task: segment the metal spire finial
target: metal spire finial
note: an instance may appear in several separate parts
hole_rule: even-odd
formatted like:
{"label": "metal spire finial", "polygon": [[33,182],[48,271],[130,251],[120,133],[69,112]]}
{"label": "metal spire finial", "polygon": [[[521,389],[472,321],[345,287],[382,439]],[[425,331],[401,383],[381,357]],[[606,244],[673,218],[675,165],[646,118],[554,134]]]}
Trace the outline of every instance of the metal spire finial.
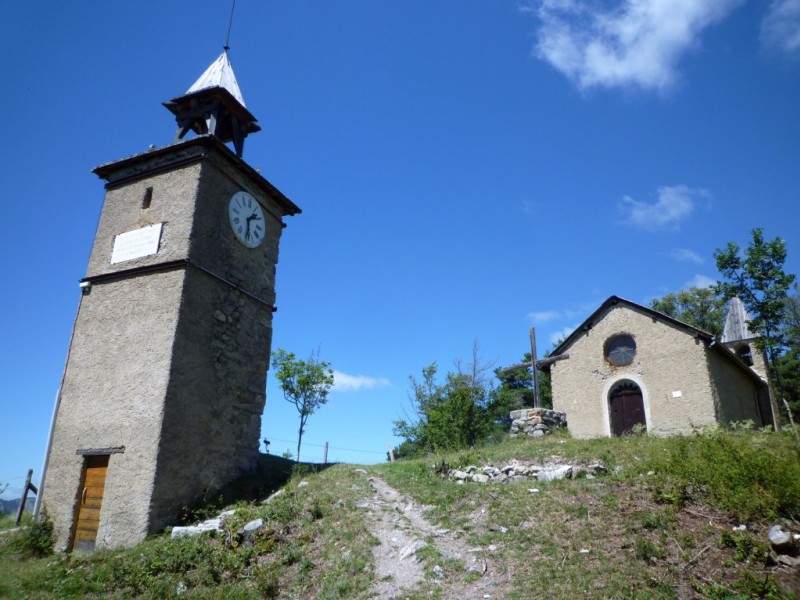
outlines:
{"label": "metal spire finial", "polygon": [[229,49],[230,35],[231,31],[234,12],[236,0],[232,0],[232,5],[230,14],[229,18],[229,22],[226,40],[224,47],[226,53]]}

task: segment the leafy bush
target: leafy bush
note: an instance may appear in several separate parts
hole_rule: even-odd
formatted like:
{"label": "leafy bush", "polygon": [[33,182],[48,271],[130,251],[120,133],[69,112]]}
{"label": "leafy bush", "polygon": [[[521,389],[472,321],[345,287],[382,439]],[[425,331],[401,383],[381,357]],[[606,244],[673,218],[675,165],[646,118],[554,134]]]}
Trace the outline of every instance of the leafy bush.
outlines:
{"label": "leafy bush", "polygon": [[52,554],[54,550],[54,526],[52,520],[44,508],[39,517],[33,520],[22,539],[23,547],[24,551],[29,555],[35,557],[43,557]]}
{"label": "leafy bush", "polygon": [[643,469],[655,471],[657,480],[655,492],[658,499],[679,505],[695,497],[704,499],[730,512],[742,521],[766,517],[783,516],[793,518],[800,516],[800,466],[792,449],[789,437],[783,434],[782,444],[768,443],[765,435],[743,432],[732,432],[719,429],[709,429],[690,436],[678,436],[665,440],[662,453],[652,453],[643,465]]}
{"label": "leafy bush", "polygon": [[181,508],[178,515],[178,521],[180,525],[185,525],[199,522],[212,517],[218,514],[224,505],[224,498],[221,493],[216,500],[210,498],[210,488],[207,488],[203,494],[203,496],[199,498],[192,504]]}
{"label": "leafy bush", "polygon": [[292,467],[292,475],[296,477],[304,477],[318,471],[315,465],[310,464],[306,463],[295,463]]}
{"label": "leafy bush", "polygon": [[638,535],[635,537],[634,551],[636,558],[648,562],[663,558],[663,551],[653,542],[644,536]]}
{"label": "leafy bush", "polygon": [[757,560],[764,562],[769,553],[766,544],[756,538],[753,534],[748,531],[724,531],[720,539],[720,544],[724,547],[735,549],[735,560],[741,562],[748,560],[752,557]]}

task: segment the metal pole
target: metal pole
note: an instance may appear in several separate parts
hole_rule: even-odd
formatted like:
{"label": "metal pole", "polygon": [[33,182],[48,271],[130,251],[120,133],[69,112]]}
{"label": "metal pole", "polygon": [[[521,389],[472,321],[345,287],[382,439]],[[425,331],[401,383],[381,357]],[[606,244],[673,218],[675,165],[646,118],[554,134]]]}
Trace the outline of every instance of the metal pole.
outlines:
{"label": "metal pole", "polygon": [[531,326],[530,331],[531,355],[531,362],[534,392],[534,408],[540,408],[539,393],[539,382],[537,364],[537,354],[535,336],[535,328]]}
{"label": "metal pole", "polygon": [[50,455],[52,451],[53,440],[55,428],[60,407],[61,393],[63,385],[75,335],[75,331],[84,295],[82,290],[79,300],[78,307],[75,314],[73,325],[62,374],[56,394],[48,435],[46,450],[43,461],[40,480],[34,508],[34,519],[38,518],[42,505],[42,501]]}

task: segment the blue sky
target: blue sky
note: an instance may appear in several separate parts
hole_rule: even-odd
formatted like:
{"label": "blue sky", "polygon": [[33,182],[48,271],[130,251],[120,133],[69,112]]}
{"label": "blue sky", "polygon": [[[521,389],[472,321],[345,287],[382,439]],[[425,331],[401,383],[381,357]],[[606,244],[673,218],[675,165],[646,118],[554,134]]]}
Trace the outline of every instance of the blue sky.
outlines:
{"label": "blue sky", "polygon": [[[278,268],[273,345],[307,357],[316,347],[336,371],[337,386],[326,406],[309,420],[302,458],[319,459],[326,440],[331,461],[384,461],[393,423],[407,408],[408,377],[435,360],[445,372],[457,358],[469,359],[475,340],[484,359],[503,366],[517,361],[528,348],[528,328],[535,325],[542,351],[614,293],[638,302],[717,278],[712,252],[732,240],[746,246],[752,226],[788,241],[787,271],[800,273],[800,207],[800,0],[478,1],[238,0],[229,52],[245,101],[264,129],[245,145],[245,159],[304,210],[285,229]],[[104,190],[91,167],[172,142],[175,121],[160,103],[184,92],[219,54],[225,41],[229,2],[7,2],[2,4],[3,132],[2,304],[0,478],[18,489],[29,466],[40,476],[50,419]],[[298,418],[270,375],[263,430],[276,454],[295,446]]]}

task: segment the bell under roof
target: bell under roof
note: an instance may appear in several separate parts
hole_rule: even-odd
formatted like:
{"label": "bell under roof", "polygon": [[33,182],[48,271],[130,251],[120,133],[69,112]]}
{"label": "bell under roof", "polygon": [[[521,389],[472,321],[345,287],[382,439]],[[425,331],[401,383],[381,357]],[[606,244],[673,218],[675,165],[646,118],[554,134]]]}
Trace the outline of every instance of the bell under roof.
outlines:
{"label": "bell under roof", "polygon": [[245,105],[225,47],[223,52],[205,71],[186,93],[162,104],[175,115],[177,123],[176,141],[181,140],[191,131],[198,135],[213,135],[225,143],[233,142],[237,156],[242,157],[244,140],[250,134],[261,130],[256,118],[249,112]]}
{"label": "bell under roof", "polygon": [[752,339],[758,337],[758,334],[751,331],[749,324],[751,318],[741,300],[737,297],[733,297],[727,314],[721,338],[721,343],[727,343]]}
{"label": "bell under roof", "polygon": [[206,70],[186,92],[187,95],[205,89],[219,87],[226,89],[243,107],[246,106],[235,76],[226,48],[222,53]]}

